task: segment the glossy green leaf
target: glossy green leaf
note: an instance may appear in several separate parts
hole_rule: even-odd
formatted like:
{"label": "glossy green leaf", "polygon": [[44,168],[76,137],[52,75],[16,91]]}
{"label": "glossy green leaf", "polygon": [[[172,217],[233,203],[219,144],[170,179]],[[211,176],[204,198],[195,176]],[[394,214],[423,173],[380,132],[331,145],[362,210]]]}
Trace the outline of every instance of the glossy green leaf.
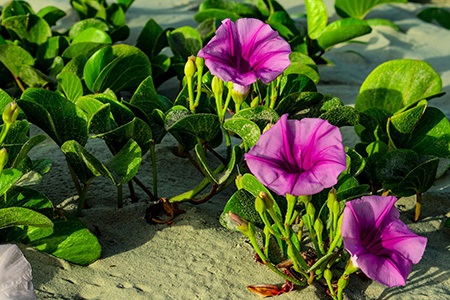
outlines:
{"label": "glossy green leaf", "polygon": [[54,207],[51,201],[42,193],[31,188],[15,185],[8,191],[4,201],[2,207],[21,207],[31,209],[35,211],[39,212],[50,218],[53,216]]}
{"label": "glossy green leaf", "polygon": [[140,148],[138,144],[134,141],[131,138],[126,145],[109,161],[105,163],[106,168],[109,170],[115,184],[118,185],[124,184],[130,181],[137,173],[139,169],[142,159],[142,153]]}
{"label": "glossy green leaf", "polygon": [[11,44],[5,45],[0,45],[0,60],[5,66],[15,77],[19,77],[21,71],[24,66],[34,66],[34,59],[32,55],[21,47]]}
{"label": "glossy green leaf", "polygon": [[442,8],[436,7],[430,7],[423,9],[417,16],[417,17],[426,22],[431,23],[434,21],[436,22],[443,27],[447,29],[450,29],[450,12]]}
{"label": "glossy green leaf", "polygon": [[171,113],[166,116],[166,130],[169,132],[176,131],[176,132],[188,134],[202,139],[206,141],[212,141],[220,132],[220,124],[217,115],[211,114],[190,114],[178,119],[178,115]]}
{"label": "glossy green leaf", "polygon": [[16,169],[8,168],[10,169],[5,169],[1,172],[0,177],[0,195],[4,195],[20,178],[22,176],[22,172]]}
{"label": "glossy green leaf", "polygon": [[399,182],[398,186],[392,189],[392,193],[400,197],[413,196],[411,195],[421,194],[427,191],[434,183],[436,178],[436,174],[439,162],[439,159],[431,157],[425,161],[417,166],[413,169]]}
{"label": "glossy green leaf", "polygon": [[73,39],[72,44],[85,43],[94,42],[92,43],[107,44],[111,44],[112,42],[111,37],[104,31],[100,29],[94,27],[90,27],[77,34],[77,36]]}
{"label": "glossy green leaf", "polygon": [[328,15],[326,7],[323,0],[305,0],[305,5],[307,18],[308,36],[312,39],[318,39],[321,35],[323,31],[326,27],[328,22]]}
{"label": "glossy green leaf", "polygon": [[78,43],[70,45],[62,54],[62,57],[66,59],[71,59],[83,56],[85,60],[86,59],[92,55],[97,51],[105,47],[109,46],[109,44],[104,44],[92,42],[85,42],[81,43]]}
{"label": "glossy green leaf", "polygon": [[55,92],[42,89],[29,88],[23,93],[21,98],[18,102],[19,106],[25,113],[29,121],[42,129],[60,146],[66,141],[71,140],[75,140],[84,145],[87,140],[87,119],[83,111],[75,106],[76,105]]}
{"label": "glossy green leaf", "polygon": [[372,29],[366,22],[355,18],[348,18],[344,19],[340,19],[328,25],[326,28],[322,30],[321,35],[317,39],[319,46],[324,50],[326,50],[333,46],[343,42],[349,41],[357,37],[370,33]]}
{"label": "glossy green leaf", "polygon": [[42,214],[27,208],[19,207],[10,207],[6,208],[0,208],[0,229],[8,227],[24,225],[24,226],[47,227],[52,227],[53,225],[52,221],[49,218]]}
{"label": "glossy green leaf", "polygon": [[101,257],[101,246],[95,235],[91,233],[81,221],[67,213],[65,213],[63,218],[54,219],[54,227],[51,229],[42,229],[34,227],[27,228],[27,243],[41,251],[49,253],[57,257],[79,265],[89,265]]}
{"label": "glossy green leaf", "polygon": [[340,16],[344,18],[351,17],[362,19],[370,10],[379,5],[389,3],[406,3],[408,0],[366,0],[362,1],[358,0],[335,0],[335,7],[336,11]]}
{"label": "glossy green leaf", "polygon": [[2,25],[8,29],[14,31],[20,39],[35,44],[39,45],[43,43],[52,36],[50,27],[46,21],[42,18],[36,15],[32,14],[25,15],[14,16],[4,19],[2,17]]}
{"label": "glossy green leaf", "polygon": [[90,18],[88,19],[82,20],[76,23],[70,28],[69,33],[69,37],[73,39],[77,37],[78,35],[84,31],[89,28],[95,28],[105,32],[108,31],[108,27],[106,23],[102,20],[98,19]]}
{"label": "glossy green leaf", "polygon": [[83,95],[83,87],[80,78],[75,74],[74,73],[65,71],[66,72],[61,72],[57,77],[58,85],[58,89],[69,101],[74,102],[80,97]]}
{"label": "glossy green leaf", "polygon": [[361,86],[359,94],[356,100],[355,107],[357,110],[362,112],[371,107],[377,107],[385,110],[393,114],[404,107],[412,104],[420,100],[428,98],[440,93],[442,88],[442,81],[440,77],[427,62],[408,59],[402,59],[385,62],[373,70],[365,80]]}
{"label": "glossy green leaf", "polygon": [[92,55],[86,62],[83,73],[84,80],[88,89],[92,91],[94,83],[97,78],[102,70],[114,59],[114,55],[112,49],[113,48],[109,46],[99,50]]}
{"label": "glossy green leaf", "polygon": [[384,189],[389,190],[396,187],[404,178],[408,173],[416,167],[419,156],[416,152],[408,149],[398,149],[389,152],[382,156],[376,163],[375,170],[375,174],[377,181],[382,183]]}
{"label": "glossy green leaf", "polygon": [[315,105],[320,103],[323,99],[323,95],[319,93],[315,92],[295,92],[297,93],[292,93],[285,97],[281,99],[281,100],[276,107],[275,110],[278,114],[278,115],[282,115],[286,113],[293,115],[300,111],[304,109],[308,109]]}
{"label": "glossy green leaf", "polygon": [[42,142],[46,139],[46,136],[42,134],[43,135],[35,135],[31,137],[22,145],[17,153],[13,156],[14,160],[11,163],[11,167],[16,168],[17,168],[22,161],[26,158],[30,150]]}
{"label": "glossy green leaf", "polygon": [[265,129],[268,124],[274,124],[278,121],[279,117],[275,110],[269,108],[264,106],[257,106],[253,108],[246,108],[241,110],[232,117],[235,118],[242,118],[250,120],[258,126],[261,133]]}
{"label": "glossy green leaf", "polygon": [[92,137],[97,138],[101,138],[105,140],[116,152],[120,151],[132,138],[138,144],[141,150],[144,155],[150,148],[152,141],[152,132],[148,125],[142,120],[138,118],[134,118],[133,120],[125,124],[105,133],[97,134]]}
{"label": "glossy green leaf", "polygon": [[257,124],[245,118],[233,117],[225,122],[223,125],[224,129],[228,130],[238,135],[243,141],[247,150],[256,144],[261,134],[261,131]]}
{"label": "glossy green leaf", "polygon": [[287,67],[283,73],[284,75],[281,80],[285,79],[286,75],[290,75],[297,74],[303,75],[311,79],[315,83],[310,86],[314,86],[314,90],[308,89],[310,91],[316,91],[315,86],[319,81],[319,77],[318,70],[317,66],[312,58],[305,54],[298,52],[292,52],[290,55],[290,59],[291,63],[288,68]]}
{"label": "glossy green leaf", "polygon": [[68,163],[76,174],[81,183],[86,184],[95,177],[102,176],[106,176],[112,178],[109,172],[103,164],[92,154],[81,145],[77,142],[73,140],[68,140],[61,146],[61,150],[65,156]]}
{"label": "glossy green leaf", "polygon": [[169,32],[167,36],[170,47],[174,53],[179,56],[183,59],[187,59],[190,55],[196,55],[202,47],[202,41],[198,31],[191,27],[187,26],[183,26]]}
{"label": "glossy green leaf", "polygon": [[37,13],[37,15],[45,20],[49,25],[49,26],[53,26],[57,24],[55,23],[62,18],[66,16],[66,13],[62,10],[54,6],[47,6],[43,8]]}
{"label": "glossy green leaf", "polygon": [[[140,34],[137,39],[136,46],[151,58],[155,56],[164,48],[168,46],[167,35],[166,36],[167,29],[165,30],[158,25],[153,19],[149,19],[142,29]],[[152,58],[152,64],[154,63]]]}
{"label": "glossy green leaf", "polygon": [[151,65],[147,56],[140,50],[136,47],[123,44],[119,44],[112,46],[114,58],[111,62],[104,67],[92,85],[92,92],[101,92],[109,88],[115,92],[127,90],[135,90],[144,79],[151,75]]}
{"label": "glossy green leaf", "polygon": [[389,20],[385,19],[377,18],[371,18],[364,21],[371,27],[384,26],[389,27],[397,31],[401,31],[400,27],[393,22]]}
{"label": "glossy green leaf", "polygon": [[9,1],[3,8],[1,14],[2,12],[2,18],[6,19],[7,18],[14,16],[21,15],[34,14],[34,12],[30,5],[30,4],[25,1],[19,1],[15,0],[17,1]]}

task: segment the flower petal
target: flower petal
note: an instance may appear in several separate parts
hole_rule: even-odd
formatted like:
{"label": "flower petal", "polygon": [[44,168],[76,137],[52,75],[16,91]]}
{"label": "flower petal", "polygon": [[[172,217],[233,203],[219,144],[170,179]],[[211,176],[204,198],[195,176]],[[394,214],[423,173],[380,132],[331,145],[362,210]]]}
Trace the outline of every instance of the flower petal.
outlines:
{"label": "flower petal", "polygon": [[250,171],[265,185],[280,195],[291,194],[295,196],[315,194],[336,184],[338,175],[346,169],[346,160],[345,153],[340,132],[338,128],[321,119],[307,118],[300,120],[289,120],[285,113],[276,124],[262,135],[257,143],[245,156]]}
{"label": "flower petal", "polygon": [[356,258],[357,265],[368,277],[381,283],[389,287],[399,286],[403,286],[406,284],[406,280],[412,268],[412,261],[394,253],[392,253],[388,256],[381,256],[366,252]]}
{"label": "flower petal", "polygon": [[272,81],[277,77],[289,66],[290,62],[289,56],[291,52],[289,44],[282,38],[267,24],[257,19],[247,18],[241,18],[234,23],[229,19],[225,19],[220,27],[216,30],[216,34],[205,47],[199,51],[198,56],[205,58],[205,63],[211,73],[224,81],[231,82],[244,86],[247,86],[253,83],[259,78],[265,83]]}

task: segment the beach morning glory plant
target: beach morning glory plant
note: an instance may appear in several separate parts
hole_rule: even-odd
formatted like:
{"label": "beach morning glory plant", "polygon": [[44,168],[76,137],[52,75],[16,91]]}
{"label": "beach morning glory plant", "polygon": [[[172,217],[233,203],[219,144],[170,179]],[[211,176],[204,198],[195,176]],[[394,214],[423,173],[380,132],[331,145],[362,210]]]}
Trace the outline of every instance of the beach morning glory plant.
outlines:
{"label": "beach morning glory plant", "polygon": [[343,213],[342,236],[345,248],[350,254],[353,265],[359,268],[370,278],[390,287],[406,285],[407,275],[411,272],[412,264],[417,264],[424,253],[427,242],[427,238],[416,235],[399,219],[399,212],[394,205],[397,200],[394,196],[367,196],[347,202]]}
{"label": "beach morning glory plant", "polygon": [[[338,200],[337,193],[333,187],[338,184],[342,174],[347,170],[346,154],[339,129],[325,120],[316,118],[290,119],[286,113],[271,127],[262,134],[257,142],[244,156],[250,172],[237,179],[238,192],[232,197],[240,198],[240,206],[248,192],[254,196],[254,207],[257,218],[236,206],[238,214],[230,208],[229,216],[237,225],[238,229],[248,237],[260,261],[288,281],[285,289],[272,285],[259,285],[248,286],[249,290],[264,296],[279,294],[291,290],[290,284],[302,286],[312,283],[316,280],[324,280],[328,287],[329,295],[334,299],[343,299],[343,289],[348,285],[349,275],[359,270],[363,271],[368,277],[390,287],[404,285],[413,264],[418,263],[424,252],[427,240],[413,233],[399,218],[399,213],[394,204],[397,198],[390,196],[364,196],[360,199],[345,202]],[[278,251],[285,260],[278,261],[273,259],[274,254],[270,249],[277,245]],[[344,272],[333,270],[333,265],[347,262]],[[304,231],[308,236],[308,240],[303,239]],[[271,195],[270,191],[277,193],[279,197]],[[310,250],[303,249],[307,245]]]}

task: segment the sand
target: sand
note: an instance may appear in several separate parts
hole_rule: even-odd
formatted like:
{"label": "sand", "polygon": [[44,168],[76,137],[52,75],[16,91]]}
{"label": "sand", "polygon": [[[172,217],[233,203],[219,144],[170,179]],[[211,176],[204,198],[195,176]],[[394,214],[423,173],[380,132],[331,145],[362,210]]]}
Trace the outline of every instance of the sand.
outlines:
{"label": "sand", "polygon": [[[116,190],[106,178],[96,178],[88,194],[88,202],[92,207],[83,211],[82,219],[90,229],[99,228],[99,240],[103,247],[103,257],[88,267],[74,265],[23,245],[19,245],[33,268],[33,283],[39,299],[259,299],[247,290],[246,285],[264,283],[282,284],[283,280],[253,260],[253,251],[242,234],[224,229],[218,221],[223,206],[233,191],[233,187],[214,197],[210,202],[201,205],[181,204],[186,213],[177,217],[172,225],[148,225],[143,218],[145,209],[149,205],[144,193],[138,193],[139,203],[132,203],[126,198],[124,209],[116,209]],[[335,65],[320,67],[321,81],[318,86],[320,92],[338,96],[347,104],[354,103],[359,87],[370,71],[383,62],[394,59],[409,58],[425,60],[441,75],[446,96],[432,101],[430,105],[437,106],[450,117],[450,31],[417,19],[416,15],[424,6],[416,2],[402,5],[384,5],[372,11],[368,17],[383,17],[391,20],[401,27],[400,33],[384,26],[375,28],[371,34],[361,38],[366,44],[354,43],[341,45],[330,50],[326,55]],[[428,238],[428,246],[420,263],[414,266],[405,287],[389,289],[376,282],[353,276],[344,296],[349,299],[450,299],[450,233],[441,227],[450,210],[450,176],[447,174],[424,195],[422,216],[420,222],[412,223],[414,198],[400,199],[398,203],[402,219],[413,231]],[[163,27],[196,26],[192,18],[199,1],[174,0],[154,1],[137,0],[126,15],[132,31],[129,43],[133,42],[145,22],[152,17]],[[160,173],[159,194],[164,197],[171,197],[195,185],[200,179],[193,167],[186,161],[173,155],[172,151],[176,144],[168,135],[157,148],[157,162]],[[69,175],[63,155],[50,139],[31,152],[34,158],[50,157],[54,166],[39,187],[56,205],[73,210],[76,192]],[[280,296],[278,299],[325,299],[325,289],[318,284]],[[304,1],[280,0],[292,15],[304,13]],[[147,186],[151,186],[150,159],[146,156],[138,176]],[[100,157],[107,152],[101,140],[90,140],[87,148]],[[35,9],[53,4],[70,12],[69,4],[53,1],[30,1]],[[346,144],[350,145],[356,141],[350,131],[344,130]],[[333,1],[327,0],[331,20],[336,18],[332,6]],[[68,24],[75,19],[72,12],[64,21]],[[166,91],[174,88],[169,85]],[[129,192],[124,189],[127,198]]]}

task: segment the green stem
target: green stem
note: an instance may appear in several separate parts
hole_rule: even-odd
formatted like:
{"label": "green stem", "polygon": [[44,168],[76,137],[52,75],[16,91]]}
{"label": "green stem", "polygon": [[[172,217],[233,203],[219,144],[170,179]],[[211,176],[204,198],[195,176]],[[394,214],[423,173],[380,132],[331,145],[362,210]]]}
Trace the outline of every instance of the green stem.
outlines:
{"label": "green stem", "polygon": [[81,212],[85,205],[87,193],[88,190],[91,182],[91,179],[84,184],[84,185],[79,195],[77,211],[77,216],[81,216]]}
{"label": "green stem", "polygon": [[8,132],[11,126],[11,124],[9,123],[4,123],[4,127],[3,125],[0,135],[0,144],[3,144],[4,140],[5,139]]}
{"label": "green stem", "polygon": [[153,195],[156,199],[160,199],[158,197],[158,175],[156,159],[155,143],[153,140],[150,147],[150,152],[152,167],[153,187]]}
{"label": "green stem", "polygon": [[193,82],[191,77],[187,76],[186,77],[188,89],[189,104],[190,112],[195,113],[195,108],[196,110],[194,95]]}
{"label": "green stem", "polygon": [[199,107],[197,106],[199,105],[202,92],[202,82],[203,70],[203,66],[201,65],[197,65],[197,92],[195,102],[195,107]]}

